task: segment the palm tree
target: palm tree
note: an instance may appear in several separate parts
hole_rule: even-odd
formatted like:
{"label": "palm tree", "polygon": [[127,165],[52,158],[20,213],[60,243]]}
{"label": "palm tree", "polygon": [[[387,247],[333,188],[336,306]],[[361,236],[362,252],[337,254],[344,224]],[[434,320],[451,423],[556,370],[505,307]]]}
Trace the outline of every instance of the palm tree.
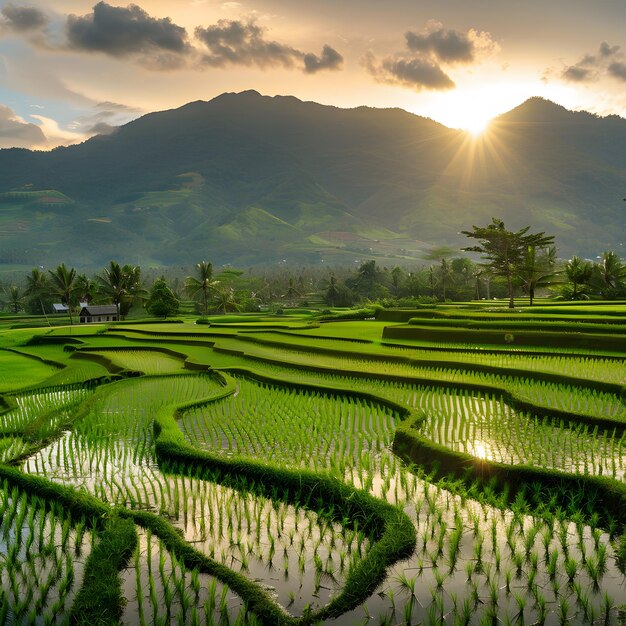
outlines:
{"label": "palm tree", "polygon": [[208,298],[209,292],[213,291],[220,281],[213,281],[213,271],[212,264],[206,261],[202,261],[196,265],[197,277],[190,276],[185,279],[185,291],[191,298],[195,298],[200,293],[202,293],[203,307],[205,317],[208,313]]}
{"label": "palm tree", "polygon": [[98,288],[97,283],[84,274],[77,275],[76,281],[77,289],[76,289],[79,300],[91,303],[96,296]]}
{"label": "palm tree", "polygon": [[224,314],[229,311],[238,311],[239,307],[235,299],[235,291],[231,288],[220,288],[216,289],[213,289],[214,295],[214,301],[217,311]]}
{"label": "palm tree", "polygon": [[391,281],[395,297],[399,297],[400,289],[401,282],[403,281],[404,275],[403,269],[396,265],[391,271]]}
{"label": "palm tree", "polygon": [[600,262],[596,264],[594,272],[595,276],[595,281],[604,297],[610,297],[615,291],[621,287],[622,281],[626,273],[625,268],[617,254],[611,251],[607,251],[602,254]]}
{"label": "palm tree", "polygon": [[325,300],[331,307],[335,306],[335,303],[340,294],[339,287],[335,275],[331,274],[328,279],[327,283],[327,287],[325,295]]}
{"label": "palm tree", "polygon": [[112,301],[116,306],[118,319],[121,319],[122,310],[121,306],[123,302],[129,303],[136,297],[140,296],[142,292],[140,276],[140,267],[129,265],[120,266],[116,261],[110,261],[109,267],[104,269],[101,275],[96,276],[100,291],[104,295]]}
{"label": "palm tree", "polygon": [[288,286],[287,290],[284,296],[287,300],[292,307],[300,295],[300,291],[296,286],[293,277],[289,278]]}
{"label": "palm tree", "polygon": [[452,280],[453,276],[453,272],[450,264],[445,257],[442,257],[441,260],[438,273],[439,274],[442,290],[442,301],[445,302],[446,300],[446,289],[448,282]]}
{"label": "palm tree", "polygon": [[565,269],[565,275],[568,283],[571,283],[572,287],[572,291],[570,296],[572,300],[578,300],[583,294],[579,287],[583,287],[587,285],[592,277],[593,271],[593,265],[588,261],[583,261],[579,256],[575,256],[567,262]]}
{"label": "palm tree", "polygon": [[23,295],[27,296],[37,298],[41,308],[42,314],[46,315],[43,299],[50,291],[50,286],[47,275],[38,268],[33,268],[30,275],[26,276],[26,287]]}
{"label": "palm tree", "polygon": [[531,245],[527,249],[526,253],[523,260],[518,269],[518,276],[522,283],[523,288],[529,293],[530,306],[532,307],[536,289],[539,287],[548,285],[552,283],[555,276],[554,268],[556,260],[556,249],[552,247],[545,249],[542,254],[537,254],[536,247]]}
{"label": "palm tree", "polygon": [[3,299],[9,306],[12,312],[16,314],[23,308],[24,298],[18,287],[13,285],[9,288],[7,293],[8,297]]}
{"label": "palm tree", "polygon": [[54,271],[48,270],[51,277],[51,287],[52,293],[59,296],[62,303],[67,305],[70,319],[70,324],[73,324],[72,309],[72,302],[76,287],[76,272],[75,268],[67,268],[64,263],[57,267]]}
{"label": "palm tree", "polygon": [[118,321],[120,318],[120,306],[122,299],[126,292],[127,286],[125,276],[121,266],[116,261],[110,261],[109,267],[104,269],[101,275],[96,277],[101,293],[111,299],[116,306]]}

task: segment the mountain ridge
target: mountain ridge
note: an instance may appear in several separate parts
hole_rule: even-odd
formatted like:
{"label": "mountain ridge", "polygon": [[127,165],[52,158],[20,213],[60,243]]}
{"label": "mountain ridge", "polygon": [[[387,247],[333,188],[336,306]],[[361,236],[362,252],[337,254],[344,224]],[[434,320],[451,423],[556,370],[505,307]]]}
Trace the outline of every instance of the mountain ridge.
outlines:
{"label": "mountain ridge", "polygon": [[[82,143],[45,152],[11,149],[0,150],[0,262],[49,264],[60,260],[91,266],[125,256],[125,248],[131,248],[138,263],[184,263],[207,257],[223,263],[273,262],[288,257],[295,262],[349,262],[372,255],[399,262],[420,258],[424,250],[417,240],[460,247],[459,231],[473,223],[486,223],[495,215],[513,228],[527,225],[556,235],[563,253],[591,256],[621,244],[626,230],[621,202],[626,188],[626,120],[616,116],[602,117],[571,111],[544,99],[532,98],[492,121],[487,135],[475,141],[466,133],[397,108],[379,109],[364,106],[348,109],[302,101],[292,96],[264,96],[252,90],[225,93],[209,101],[194,101],[175,109],[147,114],[106,135],[96,136]],[[72,201],[45,202],[34,193],[48,189],[62,193]]]}

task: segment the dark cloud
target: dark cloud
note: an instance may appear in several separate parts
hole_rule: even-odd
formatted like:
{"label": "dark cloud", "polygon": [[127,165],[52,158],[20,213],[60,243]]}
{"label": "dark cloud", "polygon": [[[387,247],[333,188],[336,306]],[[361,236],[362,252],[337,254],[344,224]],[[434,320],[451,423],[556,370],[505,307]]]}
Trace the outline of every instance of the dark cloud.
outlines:
{"label": "dark cloud", "polygon": [[626,81],[626,63],[619,61],[615,61],[608,66],[608,71],[610,75],[621,80]]}
{"label": "dark cloud", "polygon": [[570,82],[586,82],[596,77],[596,73],[592,69],[584,67],[580,65],[575,65],[566,68],[562,73],[562,77],[566,80]]}
{"label": "dark cloud", "polygon": [[324,45],[321,56],[318,56],[312,53],[308,53],[304,55],[304,71],[311,74],[323,70],[336,70],[340,69],[343,63],[343,56],[329,45]]}
{"label": "dark cloud", "polygon": [[100,52],[119,57],[134,55],[141,55],[147,64],[159,69],[173,67],[180,64],[182,56],[191,51],[187,38],[187,33],[184,28],[173,23],[170,18],[154,18],[140,7],[132,4],[126,7],[114,7],[102,1],[93,7],[92,13],[84,16],[69,15],[67,19],[66,29],[69,46],[75,49]]}
{"label": "dark cloud", "polygon": [[34,124],[26,122],[16,116],[13,110],[6,106],[0,104],[0,148],[19,147],[29,148],[35,146],[46,144],[46,138],[40,127]]}
{"label": "dark cloud", "polygon": [[202,49],[191,46],[186,29],[172,22],[171,18],[154,18],[138,5],[113,6],[102,0],[93,6],[92,12],[85,15],[67,15],[65,22],[64,41],[54,40],[44,29],[48,22],[47,16],[37,9],[7,4],[0,12],[0,29],[19,31],[35,45],[54,51],[70,50],[98,52],[120,58],[130,57],[149,68],[158,70],[205,66],[224,67],[230,64],[262,67],[282,66],[287,68],[298,67],[307,74],[340,69],[343,63],[343,56],[329,45],[324,45],[320,54],[305,52],[294,47],[267,38],[265,29],[254,20],[220,20],[212,26],[195,28],[195,36],[203,45]]}
{"label": "dark cloud", "polygon": [[330,46],[325,45],[320,56],[310,53],[305,53],[291,46],[267,39],[265,29],[252,20],[223,20],[205,28],[197,27],[195,31],[195,37],[205,45],[209,52],[203,55],[203,62],[213,67],[224,67],[231,64],[250,66],[255,65],[262,68],[277,66],[289,68],[300,65],[304,71],[311,74],[318,71],[339,69],[344,58]]}
{"label": "dark cloud", "polygon": [[620,46],[614,45],[616,46],[611,46],[606,42],[602,42],[600,46],[600,55],[605,58],[613,56],[619,52]]}
{"label": "dark cloud", "polygon": [[4,6],[0,12],[2,16],[0,23],[4,28],[17,32],[23,33],[42,30],[47,25],[49,20],[46,14],[34,7],[21,6],[17,6],[11,3]]}
{"label": "dark cloud", "polygon": [[208,48],[209,53],[204,55],[204,61],[208,64],[215,67],[223,67],[228,64],[245,65],[256,65],[260,67],[277,66],[292,67],[295,61],[299,60],[303,57],[303,53],[292,47],[273,41],[266,40],[264,36],[264,29],[253,21],[246,22],[235,20],[219,20],[216,24],[205,28],[197,27],[194,35]]}
{"label": "dark cloud", "polygon": [[606,42],[602,42],[599,47],[598,54],[585,54],[576,64],[566,67],[561,74],[561,78],[569,82],[591,82],[598,79],[607,70],[609,74],[615,75],[611,68],[616,65],[620,66],[619,62],[610,63],[610,60],[619,54],[620,46],[611,46]]}
{"label": "dark cloud", "polygon": [[439,61],[450,64],[457,63],[470,63],[474,61],[475,53],[475,45],[469,34],[454,30],[441,28],[423,33],[416,33],[409,30],[405,35],[406,43],[409,50],[436,57]]}
{"label": "dark cloud", "polygon": [[455,88],[455,83],[441,66],[470,65],[477,62],[482,58],[497,51],[499,47],[488,32],[481,32],[471,29],[465,32],[444,28],[439,22],[429,22],[425,30],[421,32],[409,31],[405,33],[405,51],[378,60],[370,51],[363,60],[364,65],[377,81],[405,86],[418,91],[423,89],[434,90],[446,90]]}
{"label": "dark cloud", "polygon": [[380,82],[405,86],[418,91],[425,89],[430,90],[446,90],[454,88],[455,84],[449,76],[442,70],[440,66],[426,59],[417,57],[413,58],[401,58],[387,57],[379,63],[371,53],[366,58],[364,63],[368,71]]}

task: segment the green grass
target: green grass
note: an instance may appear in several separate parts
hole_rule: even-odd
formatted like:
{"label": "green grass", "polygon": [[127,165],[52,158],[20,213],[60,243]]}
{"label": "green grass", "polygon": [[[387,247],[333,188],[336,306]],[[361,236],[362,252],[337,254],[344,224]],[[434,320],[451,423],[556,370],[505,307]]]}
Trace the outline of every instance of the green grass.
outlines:
{"label": "green grass", "polygon": [[56,373],[58,368],[46,364],[36,359],[25,356],[4,350],[0,350],[0,393],[15,389],[32,385],[41,382]]}

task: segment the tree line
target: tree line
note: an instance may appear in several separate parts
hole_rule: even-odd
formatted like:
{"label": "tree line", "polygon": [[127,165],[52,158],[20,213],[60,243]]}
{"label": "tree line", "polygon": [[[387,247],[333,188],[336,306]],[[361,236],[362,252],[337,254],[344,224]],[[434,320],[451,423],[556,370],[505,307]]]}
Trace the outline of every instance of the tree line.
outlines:
{"label": "tree line", "polygon": [[199,315],[237,311],[253,311],[291,306],[351,306],[366,302],[377,302],[386,306],[406,306],[450,300],[465,301],[477,299],[508,298],[511,307],[517,294],[526,294],[532,303],[537,291],[542,289],[563,299],[576,300],[591,298],[615,299],[626,298],[626,266],[615,252],[607,251],[596,261],[585,260],[575,256],[568,260],[557,260],[554,238],[543,233],[529,233],[529,227],[516,231],[507,230],[502,221],[494,218],[489,225],[462,232],[476,243],[461,250],[481,254],[480,262],[456,255],[451,248],[433,248],[424,259],[431,264],[414,268],[400,267],[380,267],[375,260],[364,261],[357,269],[308,267],[290,269],[286,267],[252,268],[246,271],[223,267],[216,274],[210,261],[202,261],[183,277],[173,267],[152,280],[149,289],[140,267],[111,261],[101,272],[89,276],[63,264],[52,270],[33,268],[21,285],[11,284],[2,289],[5,309],[14,313],[51,314],[53,302],[60,302],[69,307],[70,322],[79,302],[115,304],[120,317],[126,316],[133,305],[139,305],[152,315],[163,316],[178,314],[183,298],[192,301]]}

